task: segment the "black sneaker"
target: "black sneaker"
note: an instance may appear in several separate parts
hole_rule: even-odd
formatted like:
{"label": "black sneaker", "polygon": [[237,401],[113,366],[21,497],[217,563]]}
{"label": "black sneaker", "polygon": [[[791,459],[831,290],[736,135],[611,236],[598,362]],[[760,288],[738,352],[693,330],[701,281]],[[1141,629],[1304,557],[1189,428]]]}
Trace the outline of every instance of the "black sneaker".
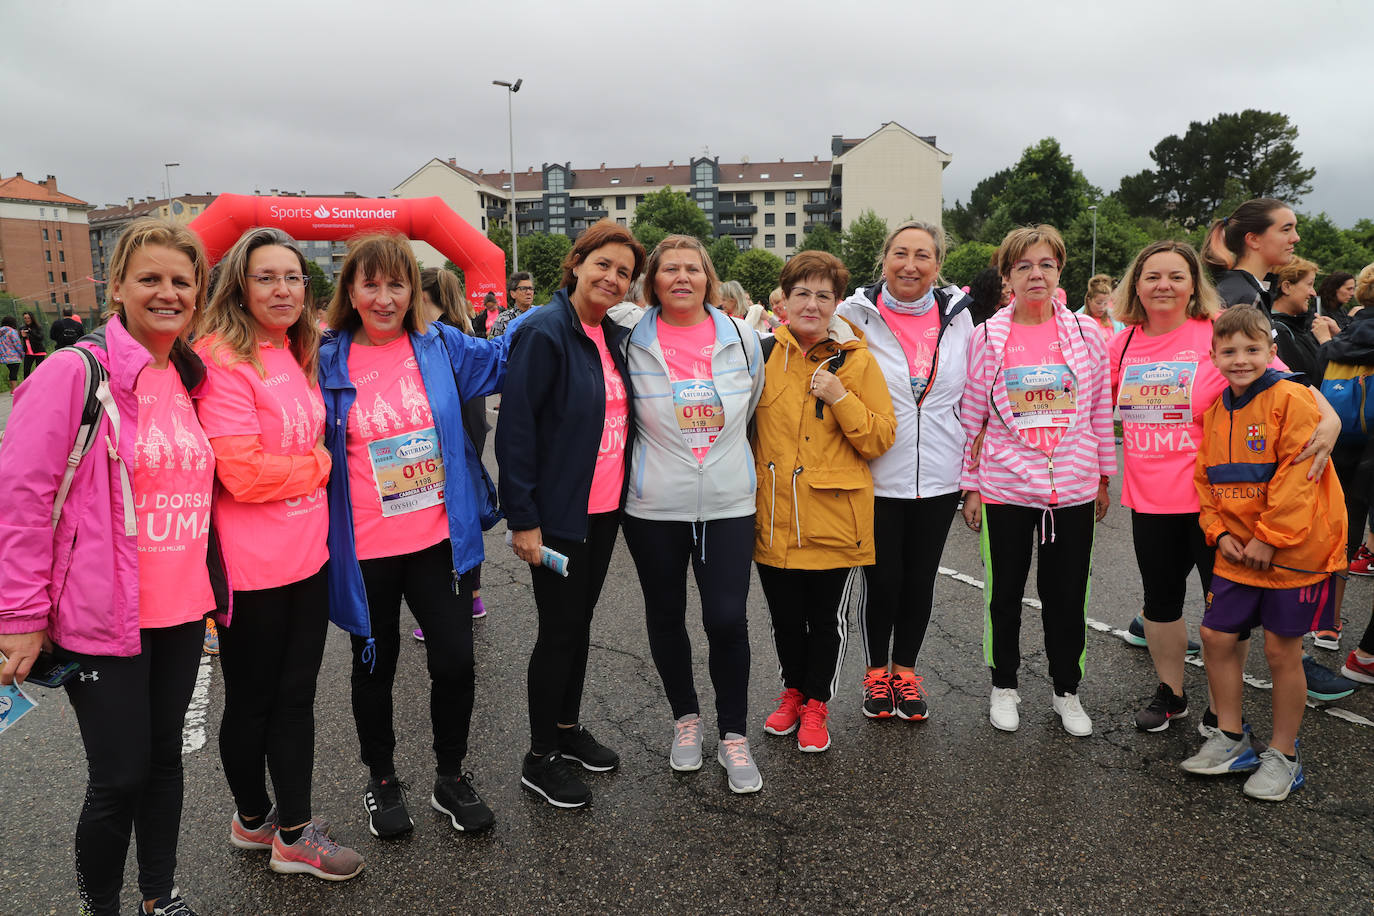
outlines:
{"label": "black sneaker", "polygon": [[522,786],[540,796],[549,803],[559,808],[579,808],[591,802],[591,792],[575,773],[570,763],[557,753],[549,753],[540,758],[528,753],[523,760],[521,781]]}
{"label": "black sneaker", "polygon": [[380,780],[370,780],[364,794],[364,804],[369,818],[368,827],[372,834],[380,838],[397,837],[413,830],[413,823],[406,808],[405,795],[408,786],[394,775]]}
{"label": "black sneaker", "polygon": [[[196,916],[195,912],[189,907],[181,896],[177,888],[173,888],[170,896],[159,898],[153,903],[151,914],[155,916]],[[136,913],[148,916],[150,911],[144,909],[141,900],[136,906]]]}
{"label": "black sneaker", "polygon": [[911,721],[923,721],[928,718],[929,712],[921,677],[914,675],[908,676],[903,674],[892,677],[893,691],[896,702],[896,712],[899,718]]}
{"label": "black sneaker", "polygon": [[616,769],[620,763],[618,754],[598,742],[581,724],[568,728],[559,730],[559,751],[563,757],[580,763],[585,769],[595,772],[606,772]]}
{"label": "black sneaker", "polygon": [[1168,685],[1160,682],[1149,705],[1135,715],[1135,722],[1138,729],[1147,732],[1158,732],[1168,729],[1171,718],[1182,718],[1188,714],[1186,690],[1182,696],[1176,695]]}
{"label": "black sneaker", "polygon": [[480,832],[493,826],[495,821],[493,813],[478,795],[471,785],[471,774],[465,773],[460,776],[440,776],[436,779],[430,802],[433,809],[449,816],[453,826],[457,831]]}

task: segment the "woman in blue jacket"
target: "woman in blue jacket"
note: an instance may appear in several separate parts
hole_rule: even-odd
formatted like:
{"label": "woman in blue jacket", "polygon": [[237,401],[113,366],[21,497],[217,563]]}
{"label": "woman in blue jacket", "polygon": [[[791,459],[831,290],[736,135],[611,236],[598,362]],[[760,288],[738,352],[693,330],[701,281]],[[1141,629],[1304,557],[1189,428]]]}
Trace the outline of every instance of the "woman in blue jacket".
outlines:
{"label": "woman in blue jacket", "polygon": [[477,503],[468,468],[478,458],[462,426],[462,402],[500,391],[505,372],[505,343],[481,340],[427,319],[417,307],[421,283],[418,266],[406,241],[398,236],[381,234],[360,238],[351,247],[325,320],[333,331],[320,348],[321,387],[326,406],[326,444],[333,458],[330,480],[329,587],[331,620],[353,634],[352,703],[363,758],[371,777],[363,797],[371,832],[378,837],[398,836],[413,829],[395,767],[392,689],[400,643],[400,605],[402,596],[425,632],[437,774],[430,803],[463,832],[490,828],[495,819],[463,771],[475,686],[471,602],[460,574],[482,563],[483,551]]}

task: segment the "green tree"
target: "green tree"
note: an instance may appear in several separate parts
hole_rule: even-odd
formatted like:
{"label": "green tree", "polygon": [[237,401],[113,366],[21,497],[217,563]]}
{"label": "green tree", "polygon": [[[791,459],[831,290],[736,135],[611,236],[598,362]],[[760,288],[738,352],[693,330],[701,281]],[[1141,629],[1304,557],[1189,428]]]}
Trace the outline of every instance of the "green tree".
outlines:
{"label": "green tree", "polygon": [[739,281],[752,300],[766,303],[769,295],[777,285],[784,263],[782,259],[763,249],[750,249],[739,254],[731,265],[729,279]]}
{"label": "green tree", "polygon": [[711,261],[719,277],[726,278],[729,274],[730,268],[740,253],[737,245],[732,237],[722,236],[711,243],[707,250]]}
{"label": "green tree", "polygon": [[663,230],[665,234],[678,234],[691,235],[705,242],[709,241],[713,234],[711,222],[685,192],[675,191],[669,186],[661,190],[647,194],[642,202],[636,208],[631,227],[639,238],[639,229],[645,225],[654,225]]}
{"label": "green tree", "polygon": [[[1131,218],[1120,201],[1110,196],[1098,201],[1096,249],[1096,273],[1109,275],[1119,280],[1137,253],[1151,242],[1171,236],[1165,232],[1150,233],[1142,221]],[[1069,308],[1077,308],[1082,305],[1087,283],[1093,272],[1093,213],[1086,210],[1062,229],[1067,251],[1067,262],[1060,276],[1060,286],[1066,291]]]}
{"label": "green tree", "polygon": [[1320,274],[1324,276],[1334,271],[1343,271],[1356,274],[1367,264],[1374,260],[1374,251],[1362,244],[1360,234],[1353,230],[1342,230],[1333,223],[1326,213],[1322,212],[1316,216],[1300,216],[1298,226],[1300,240],[1295,249],[1296,254],[1317,264]]}
{"label": "green tree", "polygon": [[1122,179],[1118,194],[1132,214],[1174,220],[1187,225],[1209,222],[1230,198],[1275,197],[1295,206],[1310,191],[1315,169],[1303,168],[1296,144],[1298,130],[1284,114],[1248,109],[1239,113],[1222,113],[1207,122],[1192,121],[1183,136],[1171,135],[1161,140],[1149,153],[1155,167]]}
{"label": "green tree", "polygon": [[840,256],[850,273],[849,287],[844,294],[852,293],[857,287],[869,284],[876,278],[883,245],[888,231],[887,223],[873,211],[868,209],[853,221],[843,235]]}
{"label": "green tree", "polygon": [[503,250],[505,258],[507,276],[514,272],[511,244],[511,234],[509,226],[494,222],[489,224],[487,238]]}
{"label": "green tree", "polygon": [[326,308],[333,297],[334,287],[322,270],[313,260],[306,259],[306,266],[307,272],[310,277],[310,285],[315,307],[321,309]]}
{"label": "green tree", "polygon": [[1011,168],[1006,168],[979,182],[972,190],[967,207],[956,200],[954,207],[945,210],[943,216],[944,228],[954,241],[962,242],[984,239],[984,223],[995,213],[998,198],[1011,175]]}
{"label": "green tree", "polygon": [[519,269],[530,272],[534,278],[536,303],[546,302],[561,285],[563,260],[572,248],[572,240],[563,234],[534,233],[521,237],[519,245]]}
{"label": "green tree", "polygon": [[969,241],[960,245],[949,252],[942,266],[942,275],[947,282],[959,286],[967,285],[981,271],[989,266],[989,262],[997,250],[995,245],[978,241]]}
{"label": "green tree", "polygon": [[645,249],[646,253],[651,253],[660,241],[671,233],[658,225],[651,223],[644,223],[632,229],[633,235]]}
{"label": "green tree", "polygon": [[[1063,152],[1058,141],[1053,138],[1046,138],[1025,149],[997,197],[998,208],[1005,207],[1007,218],[1016,226],[1047,223],[1062,230],[1084,211],[1095,191],[1080,171],[1074,168],[1072,158]],[[989,242],[1000,241],[1000,236],[995,240],[984,236],[981,240]]]}
{"label": "green tree", "polygon": [[822,223],[813,227],[809,232],[804,233],[802,243],[794,250],[798,252],[808,250],[825,251],[838,256],[842,254],[842,237],[830,225]]}

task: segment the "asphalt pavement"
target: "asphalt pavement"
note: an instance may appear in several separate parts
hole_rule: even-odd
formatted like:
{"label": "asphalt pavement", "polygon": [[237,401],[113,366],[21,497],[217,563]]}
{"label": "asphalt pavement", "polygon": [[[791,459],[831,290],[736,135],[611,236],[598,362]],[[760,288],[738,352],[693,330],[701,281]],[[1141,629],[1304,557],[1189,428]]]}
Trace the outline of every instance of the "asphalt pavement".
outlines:
{"label": "asphalt pavement", "polygon": [[[793,739],[766,736],[761,725],[780,689],[766,606],[755,580],[749,603],[753,657],[749,738],[766,784],[757,795],[733,796],[715,759],[714,728],[708,728],[705,766],[692,774],[667,767],[672,718],[648,650],[639,587],[628,552],[619,544],[594,623],[582,722],[623,757],[618,773],[587,775],[595,800],[587,810],[558,811],[519,789],[519,763],[528,743],[525,671],[536,624],[528,572],[503,543],[502,525],[487,534],[482,594],[491,613],[475,623],[478,688],[467,769],[498,818],[494,831],[473,837],[457,833],[427,804],[433,773],[423,646],[406,638],[396,685],[399,774],[409,783],[413,835],[381,842],[367,832],[361,796],[365,782],[348,699],[349,642],[331,628],[317,699],[315,813],[367,859],[362,875],[342,885],[270,872],[266,853],[239,851],[226,840],[233,809],[217,752],[223,685],[217,660],[205,660],[185,732],[186,791],[177,880],[201,914],[575,913],[940,912],[1063,912],[1370,913],[1374,898],[1374,688],[1306,715],[1301,736],[1308,786],[1279,805],[1248,800],[1238,778],[1189,776],[1177,767],[1201,742],[1195,728],[1206,699],[1203,670],[1187,669],[1193,715],[1160,734],[1138,733],[1131,718],[1155,688],[1148,653],[1118,638],[1142,600],[1126,510],[1115,504],[1097,534],[1092,589],[1083,705],[1095,723],[1091,737],[1072,738],[1053,715],[1038,613],[1028,605],[1022,635],[1021,730],[999,733],[987,722],[989,678],[982,662],[982,571],[975,537],[956,521],[944,551],[932,625],[919,661],[932,712],[926,723],[866,720],[860,711],[861,641],[853,617],[841,691],[831,705],[832,749],[822,754],[800,754]],[[34,689],[41,706],[0,738],[0,914],[69,913],[76,909],[71,840],[85,785],[84,758],[73,713],[61,692]],[[1259,647],[1251,653],[1245,712],[1260,736],[1268,736],[1268,672]],[[1356,578],[1346,595],[1347,647],[1353,646],[1369,617],[1374,583]],[[708,723],[714,719],[704,634],[689,612],[698,690]],[[134,911],[136,866],[131,853],[126,872],[125,912]],[[1202,599],[1193,581],[1187,618],[1195,636]],[[1340,654],[1312,650],[1327,667],[1339,667]],[[0,422],[8,415],[8,396],[0,395]]]}

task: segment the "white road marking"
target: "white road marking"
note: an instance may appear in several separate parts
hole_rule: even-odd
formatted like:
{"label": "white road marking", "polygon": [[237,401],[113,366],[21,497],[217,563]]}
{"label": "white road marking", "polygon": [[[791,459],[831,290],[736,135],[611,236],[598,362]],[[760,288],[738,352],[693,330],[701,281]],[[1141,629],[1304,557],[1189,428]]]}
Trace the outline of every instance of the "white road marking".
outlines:
{"label": "white road marking", "polygon": [[[1332,706],[1317,703],[1308,698],[1307,703],[1308,708],[1317,709],[1339,719],[1367,727],[1374,727],[1374,721],[1347,710]],[[947,567],[939,566],[937,570],[939,574],[981,590],[985,590],[985,582]],[[1126,631],[1089,617],[1085,617],[1086,625],[1093,630],[1111,635],[1124,641],[1128,635]],[[1243,674],[1245,683],[1256,689],[1272,690],[1272,682],[1247,674]],[[1025,606],[1039,611],[1042,606],[1039,600],[1023,596],[1022,602]],[[1200,657],[1188,657],[1186,662],[1197,667],[1206,668]]]}
{"label": "white road marking", "polygon": [[200,750],[205,746],[207,739],[205,727],[209,704],[209,694],[212,670],[211,661],[209,655],[202,655],[191,700],[187,710],[184,724],[182,752],[185,755]]}

